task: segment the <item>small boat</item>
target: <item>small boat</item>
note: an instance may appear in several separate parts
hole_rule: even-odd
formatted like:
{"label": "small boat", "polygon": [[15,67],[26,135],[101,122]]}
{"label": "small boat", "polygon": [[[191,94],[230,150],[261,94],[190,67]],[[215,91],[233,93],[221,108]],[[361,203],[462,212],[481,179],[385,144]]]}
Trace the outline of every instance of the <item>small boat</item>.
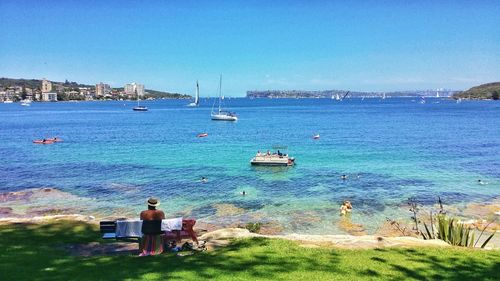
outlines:
{"label": "small boat", "polygon": [[53,144],[55,141],[48,139],[44,139],[42,140],[34,140],[33,143],[36,144]]}
{"label": "small boat", "polygon": [[195,107],[199,106],[199,85],[197,80],[196,87],[196,94],[194,102],[191,103],[186,106],[190,107]]}
{"label": "small boat", "polygon": [[148,108],[145,106],[137,106],[132,109],[135,111],[148,111]]}
{"label": "small boat", "polygon": [[208,135],[208,133],[201,133],[196,136],[199,138],[207,137]]}
{"label": "small boat", "polygon": [[31,100],[25,99],[26,100],[22,100],[21,103],[22,106],[30,106],[31,104]]}
{"label": "small boat", "polygon": [[318,134],[317,134],[313,136],[313,139],[320,139],[320,135]]}
{"label": "small boat", "polygon": [[237,117],[235,113],[227,111],[223,111],[221,107],[222,101],[223,100],[221,92],[222,74],[220,77],[219,92],[218,107],[218,111],[214,111],[215,101],[212,109],[211,114],[211,118],[212,120],[221,121],[237,121]]}
{"label": "small boat", "polygon": [[6,100],[2,102],[6,104],[9,103],[13,103],[13,101],[11,100]]}
{"label": "small boat", "polygon": [[262,153],[258,152],[256,156],[250,160],[251,165],[270,166],[293,166],[295,163],[295,158],[291,157],[290,158],[287,154],[283,154],[278,151],[277,153],[270,153],[268,150],[268,153]]}
{"label": "small boat", "polygon": [[139,103],[139,95],[137,92],[137,106],[133,107],[133,111],[148,111],[148,108],[145,106],[140,106]]}

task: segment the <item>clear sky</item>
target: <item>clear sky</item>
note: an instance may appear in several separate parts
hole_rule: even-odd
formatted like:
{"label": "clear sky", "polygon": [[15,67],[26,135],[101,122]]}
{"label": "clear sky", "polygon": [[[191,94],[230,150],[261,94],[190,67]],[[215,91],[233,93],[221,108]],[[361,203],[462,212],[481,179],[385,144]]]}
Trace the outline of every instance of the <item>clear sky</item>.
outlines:
{"label": "clear sky", "polygon": [[244,96],[247,90],[288,89],[315,90],[337,89],[371,91],[444,88],[463,89],[486,82],[500,81],[500,1],[460,1],[403,1],[199,1],[44,1],[0,0],[0,76],[15,78],[46,78],[56,81],[68,80],[91,84],[103,82],[119,87],[128,82],[140,82],[153,89],[193,94],[196,80],[200,81],[201,96],[214,96],[217,90],[219,74],[223,73],[223,91],[226,96]]}

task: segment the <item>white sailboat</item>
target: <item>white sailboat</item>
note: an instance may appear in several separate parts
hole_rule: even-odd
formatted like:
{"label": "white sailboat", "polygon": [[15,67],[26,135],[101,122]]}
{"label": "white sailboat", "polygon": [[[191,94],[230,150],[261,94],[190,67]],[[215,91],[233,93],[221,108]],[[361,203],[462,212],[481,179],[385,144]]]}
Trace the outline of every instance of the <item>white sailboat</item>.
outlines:
{"label": "white sailboat", "polygon": [[189,107],[195,107],[199,106],[199,85],[197,80],[196,87],[196,92],[195,101],[187,105]]}
{"label": "white sailboat", "polygon": [[220,77],[219,90],[218,107],[218,111],[214,111],[215,101],[212,109],[211,114],[211,118],[212,120],[221,121],[237,121],[237,117],[235,113],[227,111],[222,110],[221,105],[222,107],[222,95],[221,90],[222,78],[222,74]]}

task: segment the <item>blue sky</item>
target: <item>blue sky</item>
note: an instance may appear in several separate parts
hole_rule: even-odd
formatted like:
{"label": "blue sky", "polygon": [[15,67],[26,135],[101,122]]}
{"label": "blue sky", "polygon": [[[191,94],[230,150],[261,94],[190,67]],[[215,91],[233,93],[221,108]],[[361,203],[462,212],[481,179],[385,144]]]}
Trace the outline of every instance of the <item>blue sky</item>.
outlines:
{"label": "blue sky", "polygon": [[57,81],[69,80],[92,84],[102,81],[117,87],[129,82],[140,82],[153,89],[193,94],[196,80],[200,81],[201,96],[214,96],[217,90],[219,74],[223,73],[223,92],[228,96],[244,96],[247,90],[288,89],[316,90],[337,89],[371,91],[442,88],[463,89],[486,82],[500,81],[500,1],[235,1],[143,1],[21,1],[1,0],[0,5],[0,76],[16,78],[46,78]]}

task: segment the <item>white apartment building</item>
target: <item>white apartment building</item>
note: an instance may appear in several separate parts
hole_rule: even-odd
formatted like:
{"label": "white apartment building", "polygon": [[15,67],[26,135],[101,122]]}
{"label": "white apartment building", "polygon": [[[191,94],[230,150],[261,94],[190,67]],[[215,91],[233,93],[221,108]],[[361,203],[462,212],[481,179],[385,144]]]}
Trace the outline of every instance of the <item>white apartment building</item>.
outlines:
{"label": "white apartment building", "polygon": [[133,83],[129,84],[127,84],[124,86],[124,90],[125,94],[129,95],[133,95],[144,96],[145,92],[145,88],[143,84]]}
{"label": "white apartment building", "polygon": [[49,101],[53,102],[57,101],[57,93],[53,92],[46,92],[42,93],[42,101]]}

